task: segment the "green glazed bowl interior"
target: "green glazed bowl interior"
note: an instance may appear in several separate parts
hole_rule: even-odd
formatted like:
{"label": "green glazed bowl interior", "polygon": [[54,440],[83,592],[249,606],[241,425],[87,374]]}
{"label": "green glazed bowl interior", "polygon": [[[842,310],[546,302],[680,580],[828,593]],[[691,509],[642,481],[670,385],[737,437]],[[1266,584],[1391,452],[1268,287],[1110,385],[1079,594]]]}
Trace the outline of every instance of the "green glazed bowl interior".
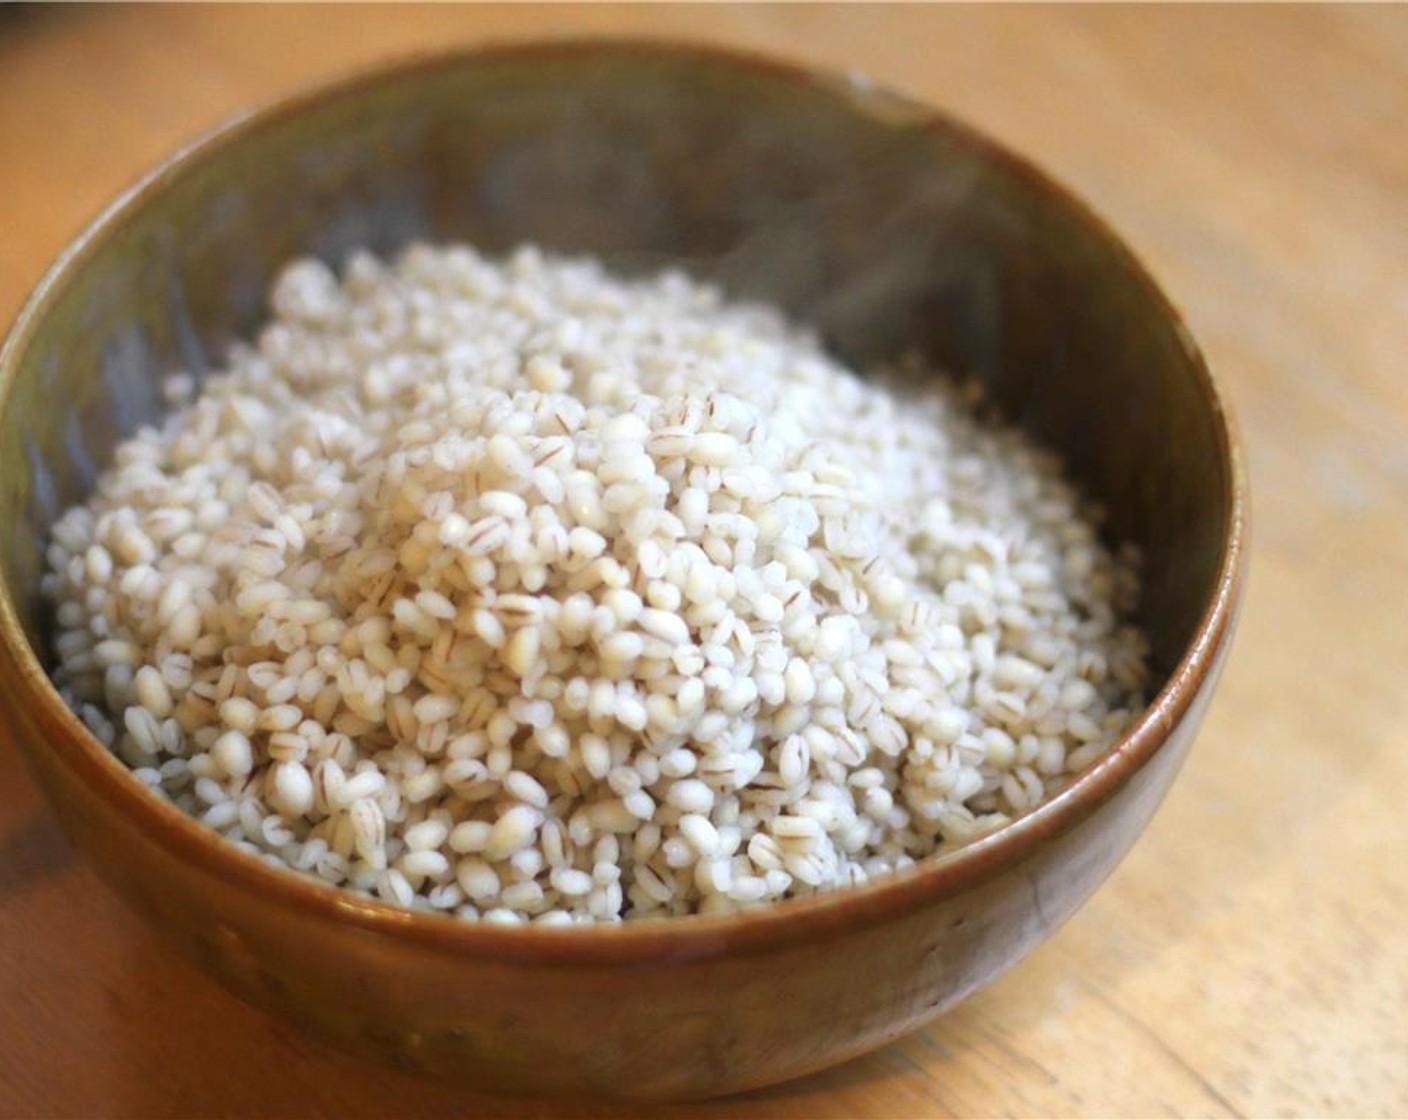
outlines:
{"label": "green glazed bowl interior", "polygon": [[[227,345],[258,328],[270,279],[292,256],[313,253],[337,266],[355,246],[392,254],[412,239],[463,240],[494,253],[530,240],[557,252],[594,253],[630,273],[679,264],[741,296],[773,300],[816,328],[836,351],[858,366],[919,349],[936,365],[985,384],[997,409],[1063,455],[1075,480],[1107,509],[1109,539],[1137,543],[1145,558],[1138,620],[1151,640],[1158,699],[1125,741],[1057,800],[996,835],[893,884],[877,883],[836,898],[783,904],[771,916],[680,920],[678,931],[491,931],[400,913],[369,901],[344,905],[346,919],[458,946],[577,960],[573,947],[631,938],[664,954],[712,951],[808,933],[787,915],[823,914],[833,930],[965,889],[1027,858],[1047,838],[1074,827],[1131,781],[1210,682],[1230,631],[1242,556],[1242,478],[1227,419],[1199,354],[1167,301],[1110,231],[1030,166],[929,110],[849,80],[692,48],[603,43],[516,48],[427,59],[290,100],[218,132],[179,154],[116,203],[60,258],[20,317],[0,362],[0,569],[1,693],[12,711],[43,711],[16,733],[40,763],[102,798],[129,784],[122,803],[173,860],[221,859],[221,870],[302,906],[287,875],[234,852],[196,857],[195,826],[144,793],[60,707],[40,667],[50,664],[49,620],[38,590],[49,527],[65,508],[83,498],[123,437],[161,418],[161,377],[178,368],[201,378],[220,368]],[[1083,899],[1133,839],[1136,828],[1043,927],[946,993],[946,1003],[1008,964]],[[780,1077],[863,1048],[855,1040],[778,1067]],[[769,1079],[754,1071],[709,1082],[728,1089]],[[661,1090],[698,1093],[702,1082]]]}

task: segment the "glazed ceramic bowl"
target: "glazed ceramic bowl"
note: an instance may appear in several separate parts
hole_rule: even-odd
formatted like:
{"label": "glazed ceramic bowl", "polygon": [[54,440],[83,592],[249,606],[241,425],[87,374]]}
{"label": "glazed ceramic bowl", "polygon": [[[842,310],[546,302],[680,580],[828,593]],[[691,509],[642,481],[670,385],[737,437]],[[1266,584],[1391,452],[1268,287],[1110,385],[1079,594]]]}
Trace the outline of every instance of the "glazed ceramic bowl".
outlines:
{"label": "glazed ceramic bowl", "polygon": [[[353,1052],[497,1091],[676,1098],[719,1094],[795,1077],[880,1045],[932,1017],[1008,968],[1072,914],[1133,844],[1173,780],[1213,690],[1231,635],[1244,555],[1244,479],[1228,418],[1196,346],[1155,284],[1108,228],[1031,166],[930,110],[856,81],[712,51],[671,46],[602,43],[495,49],[412,61],[284,102],[236,121],[176,155],[104,212],[61,256],[19,317],[0,359],[0,562],[0,712],[74,841],[137,911],[233,992]],[[743,295],[770,297],[819,327],[837,351],[858,364],[917,347],[945,368],[982,378],[1005,414],[1063,453],[1076,479],[1109,508],[1111,536],[1138,542],[1147,560],[1140,619],[1151,639],[1159,691],[1150,708],[1108,754],[1055,799],[972,846],[869,885],[744,914],[590,929],[504,928],[397,909],[264,865],[148,793],[65,709],[47,677],[49,623],[38,589],[48,528],[64,507],[82,498],[119,439],[160,414],[159,377],[178,366],[201,376],[261,320],[263,292],[282,261],[310,252],[334,261],[358,244],[389,252],[415,238],[465,239],[494,252],[529,238],[557,250],[598,253],[625,271],[679,262]]]}

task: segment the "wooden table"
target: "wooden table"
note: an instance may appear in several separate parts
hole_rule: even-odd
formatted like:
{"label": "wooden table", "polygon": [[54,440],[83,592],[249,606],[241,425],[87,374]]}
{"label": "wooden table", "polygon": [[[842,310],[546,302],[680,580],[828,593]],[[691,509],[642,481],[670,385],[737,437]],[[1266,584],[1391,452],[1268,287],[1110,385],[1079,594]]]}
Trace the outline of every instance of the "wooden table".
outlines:
{"label": "wooden table", "polygon": [[[1375,1114],[1408,1112],[1408,450],[1408,9],[880,9],[575,7],[0,9],[0,323],[7,320],[55,252],[107,198],[178,143],[242,106],[364,61],[432,45],[583,30],[699,37],[862,71],[953,111],[1042,162],[1093,202],[1133,242],[1187,313],[1240,415],[1250,448],[1255,508],[1253,573],[1237,650],[1189,767],[1139,847],[1078,917],[1020,967],[932,1027],[848,1066],[759,1096],[684,1108],[679,1116],[781,1116]],[[561,1109],[478,1100],[329,1055],[230,998],[171,958],[71,853],[11,749],[0,763],[0,1114],[34,1117],[548,1115]]]}

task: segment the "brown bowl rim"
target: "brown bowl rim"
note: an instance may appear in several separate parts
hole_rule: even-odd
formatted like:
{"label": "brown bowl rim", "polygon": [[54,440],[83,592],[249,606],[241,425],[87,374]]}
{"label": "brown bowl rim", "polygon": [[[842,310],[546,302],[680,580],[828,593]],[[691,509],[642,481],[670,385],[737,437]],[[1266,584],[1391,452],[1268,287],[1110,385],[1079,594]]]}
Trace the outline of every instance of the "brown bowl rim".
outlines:
{"label": "brown bowl rim", "polygon": [[1140,286],[1174,328],[1215,425],[1226,517],[1214,591],[1184,654],[1148,708],[1109,750],[1057,796],[984,838],[873,881],[741,912],[580,927],[502,926],[396,907],[273,865],[241,850],[143,786],[63,703],[21,628],[8,583],[0,583],[0,689],[12,711],[24,711],[65,765],[98,796],[130,819],[171,856],[274,903],[444,952],[525,964],[635,964],[760,951],[800,939],[866,927],[962,893],[1028,858],[1043,841],[1069,830],[1106,802],[1150,760],[1188,711],[1230,638],[1245,575],[1248,504],[1246,471],[1236,422],[1179,312],[1123,240],[1081,200],[1032,163],[943,112],[855,76],[728,47],[643,38],[573,38],[454,47],[373,64],[239,111],[182,146],[116,197],[60,252],[22,307],[0,352],[0,416],[6,407],[27,345],[49,307],[129,217],[189,170],[242,140],[308,109],[413,75],[489,62],[548,60],[582,54],[673,57],[719,67],[758,72],[823,89],[862,114],[944,132],[1016,177],[1113,248],[1133,284]]}

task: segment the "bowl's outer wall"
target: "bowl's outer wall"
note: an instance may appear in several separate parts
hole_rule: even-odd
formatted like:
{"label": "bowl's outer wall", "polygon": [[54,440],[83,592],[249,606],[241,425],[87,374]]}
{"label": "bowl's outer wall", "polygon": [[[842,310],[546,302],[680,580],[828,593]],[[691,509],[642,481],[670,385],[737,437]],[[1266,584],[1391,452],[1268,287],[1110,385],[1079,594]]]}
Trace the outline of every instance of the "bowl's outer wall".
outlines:
{"label": "bowl's outer wall", "polygon": [[[218,367],[226,345],[257,327],[269,281],[287,258],[312,251],[337,264],[354,245],[390,252],[412,238],[464,239],[496,252],[529,238],[556,250],[597,252],[624,270],[681,262],[742,294],[772,297],[814,322],[847,357],[866,362],[917,346],[946,367],[982,378],[1004,411],[1063,453],[1080,482],[1109,509],[1112,535],[1139,543],[1147,559],[1142,614],[1161,674],[1176,664],[1213,594],[1229,510],[1219,416],[1194,375],[1192,347],[1121,249],[1008,157],[884,94],[683,52],[559,50],[424,67],[277,113],[253,130],[147,187],[147,199],[90,245],[21,346],[12,393],[0,419],[0,522],[12,527],[0,556],[26,634],[46,661],[46,621],[37,590],[49,524],[84,494],[122,436],[161,415],[160,376],[179,367],[202,377]],[[1127,850],[1173,778],[1216,677],[1215,666],[1166,745],[1089,818],[978,889],[824,939],[792,938],[753,952],[609,967],[569,962],[528,967],[372,933],[267,901],[178,856],[101,797],[48,743],[73,732],[38,710],[15,711],[21,693],[13,675],[0,680],[13,729],[74,837],[125,896],[236,991],[357,1048],[495,1088],[691,1097],[790,1077],[887,1040],[959,998],[1017,959],[1080,904]]]}
{"label": "bowl's outer wall", "polygon": [[[1111,800],[1025,861],[956,896],[939,899],[887,921],[857,923],[824,937],[781,938],[750,953],[725,953],[706,944],[685,955],[606,965],[568,961],[526,963],[467,953],[352,927],[333,916],[272,906],[256,888],[226,881],[177,856],[45,750],[32,752],[32,761],[69,834],[115,888],[168,939],[236,994],[353,1053],[483,1090],[532,1095],[689,1099],[754,1088],[804,1074],[881,1045],[936,1015],[1015,963],[1070,916],[1124,856],[1162,799],[1190,746],[1221,667],[1220,657],[1166,744]],[[39,720],[21,730],[30,743],[45,741]]]}

